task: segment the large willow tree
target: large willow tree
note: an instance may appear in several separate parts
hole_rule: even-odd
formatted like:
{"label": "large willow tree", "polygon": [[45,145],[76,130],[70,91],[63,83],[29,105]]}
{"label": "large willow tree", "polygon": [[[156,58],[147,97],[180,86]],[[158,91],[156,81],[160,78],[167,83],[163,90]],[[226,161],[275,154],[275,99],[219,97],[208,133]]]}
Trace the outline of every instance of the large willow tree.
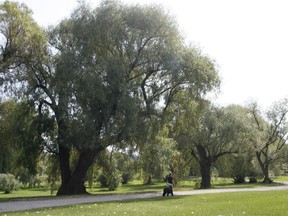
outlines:
{"label": "large willow tree", "polygon": [[[57,195],[81,194],[86,192],[84,183],[87,171],[99,153],[111,145],[126,146],[131,140],[134,144],[139,137],[143,137],[150,126],[151,122],[162,118],[169,106],[175,102],[174,97],[179,91],[184,91],[193,99],[201,97],[219,85],[219,79],[213,63],[210,59],[204,56],[196,49],[186,46],[174,20],[165,10],[158,6],[125,5],[117,1],[103,1],[97,9],[91,10],[83,4],[79,5],[69,18],[64,20],[54,27],[50,27],[46,34],[33,22],[30,11],[25,6],[8,2],[1,4],[1,18],[0,22],[1,40],[1,77],[3,85],[10,86],[6,82],[9,78],[19,91],[19,85],[24,96],[34,101],[40,116],[49,115],[54,120],[56,127],[55,133],[43,133],[42,137],[47,142],[46,149],[58,155],[60,164],[62,183]],[[71,150],[77,150],[79,155],[76,165],[72,168],[69,161]],[[17,43],[26,39],[27,43]],[[15,30],[15,34],[8,33]]]}

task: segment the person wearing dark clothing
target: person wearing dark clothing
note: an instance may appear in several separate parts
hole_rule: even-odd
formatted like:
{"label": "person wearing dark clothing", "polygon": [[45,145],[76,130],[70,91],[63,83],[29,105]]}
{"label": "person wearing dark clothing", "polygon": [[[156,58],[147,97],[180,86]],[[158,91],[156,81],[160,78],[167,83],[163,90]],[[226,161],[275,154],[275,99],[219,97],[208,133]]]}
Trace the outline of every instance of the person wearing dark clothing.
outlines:
{"label": "person wearing dark clothing", "polygon": [[167,184],[165,188],[163,190],[163,196],[165,196],[167,194],[168,197],[170,193],[173,197],[173,187],[174,183],[173,182],[173,178],[171,174],[170,173],[166,179],[167,180]]}
{"label": "person wearing dark clothing", "polygon": [[173,178],[171,174],[169,174],[169,176],[167,178],[167,182],[170,184],[174,185],[173,180]]}

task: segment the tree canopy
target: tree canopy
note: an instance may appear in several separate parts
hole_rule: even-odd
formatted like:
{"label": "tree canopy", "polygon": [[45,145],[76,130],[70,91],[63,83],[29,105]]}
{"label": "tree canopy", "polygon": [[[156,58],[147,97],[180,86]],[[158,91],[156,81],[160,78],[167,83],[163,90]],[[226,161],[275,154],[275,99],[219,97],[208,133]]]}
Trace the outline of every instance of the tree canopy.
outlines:
{"label": "tree canopy", "polygon": [[227,107],[220,108],[212,105],[207,101],[201,101],[195,102],[187,100],[187,102],[182,104],[182,106],[178,107],[178,114],[176,114],[176,121],[172,129],[174,136],[177,141],[182,152],[196,160],[199,164],[202,178],[201,184],[201,188],[211,188],[211,168],[219,158],[229,154],[239,153],[249,138],[246,134],[248,134],[248,128],[246,125],[245,110],[241,107],[232,105]]}
{"label": "tree canopy", "polygon": [[[76,194],[85,193],[84,180],[89,167],[99,153],[111,145],[126,145],[131,140],[136,140],[149,125],[152,120],[156,122],[162,119],[169,106],[175,102],[177,93],[184,92],[193,100],[204,97],[206,93],[219,86],[219,78],[213,62],[198,50],[185,44],[174,19],[161,7],[152,5],[144,6],[123,4],[117,1],[104,1],[93,11],[83,3],[78,6],[69,18],[63,20],[56,26],[51,27],[46,32],[37,25],[31,17],[31,11],[23,4],[6,1],[1,6],[0,22],[1,42],[0,59],[1,65],[0,70],[2,83],[12,83],[26,99],[34,102],[39,117],[54,121],[54,132],[42,131],[42,136],[46,142],[46,148],[59,156],[62,183],[57,195]],[[70,152],[73,148],[79,152],[78,164],[72,169],[69,162]]]}
{"label": "tree canopy", "polygon": [[287,122],[288,106],[288,100],[285,99],[274,103],[274,105],[268,110],[263,115],[259,107],[255,102],[248,105],[251,116],[251,130],[253,134],[250,141],[254,149],[255,149],[256,157],[260,165],[264,178],[263,183],[271,183],[272,181],[269,176],[269,169],[273,162],[279,157],[280,151],[284,146],[287,142],[288,136],[288,126]]}

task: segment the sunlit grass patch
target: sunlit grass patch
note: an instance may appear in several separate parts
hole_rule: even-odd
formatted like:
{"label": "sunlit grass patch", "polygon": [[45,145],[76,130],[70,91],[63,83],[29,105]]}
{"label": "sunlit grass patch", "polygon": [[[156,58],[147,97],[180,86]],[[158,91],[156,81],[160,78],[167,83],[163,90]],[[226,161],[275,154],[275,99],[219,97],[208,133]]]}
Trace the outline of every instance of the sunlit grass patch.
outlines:
{"label": "sunlit grass patch", "polygon": [[164,215],[175,216],[183,215],[220,216],[241,216],[246,215],[259,216],[276,216],[287,215],[287,211],[288,191],[266,191],[264,192],[253,192],[231,193],[209,194],[203,194],[188,196],[160,197],[149,199],[128,200],[120,202],[111,202],[92,204],[85,204],[56,208],[30,211],[14,213],[7,213],[6,216],[27,215],[52,215],[69,215],[73,216],[83,215],[87,216],[118,215],[136,216],[139,215],[160,216]]}
{"label": "sunlit grass patch", "polygon": [[273,178],[273,180],[278,181],[284,181],[288,182],[288,176],[277,176]]}

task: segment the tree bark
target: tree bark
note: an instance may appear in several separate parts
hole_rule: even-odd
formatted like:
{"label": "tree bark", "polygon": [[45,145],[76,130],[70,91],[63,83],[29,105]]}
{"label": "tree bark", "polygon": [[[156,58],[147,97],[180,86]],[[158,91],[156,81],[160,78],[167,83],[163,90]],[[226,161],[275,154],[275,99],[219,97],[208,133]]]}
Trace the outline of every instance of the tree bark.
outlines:
{"label": "tree bark", "polygon": [[62,184],[60,185],[64,185],[68,183],[70,178],[71,178],[70,160],[70,150],[69,148],[62,145],[59,145],[59,158],[60,168]]}
{"label": "tree bark", "polygon": [[[261,152],[259,151],[260,152],[256,152],[256,157],[258,161],[261,168],[262,172],[264,176],[264,181],[263,179],[262,183],[266,183],[271,184],[273,181],[270,179],[269,174],[269,165],[268,161],[264,162],[266,161],[263,162],[261,159]],[[266,160],[268,159],[266,158],[265,158]]]}
{"label": "tree bark", "polygon": [[203,189],[211,188],[211,165],[207,160],[200,162],[200,169],[202,180],[201,179],[201,184],[200,188]]}
{"label": "tree bark", "polygon": [[[88,193],[84,184],[88,169],[92,165],[95,158],[95,157],[99,151],[95,150],[87,149],[81,151],[75,171],[71,174],[70,178],[67,179],[67,176],[62,176],[62,182],[60,187],[57,193],[57,196],[66,195],[89,194]],[[61,170],[61,175],[66,172]],[[67,163],[67,160],[66,162],[63,163]]]}
{"label": "tree bark", "polygon": [[149,176],[146,183],[147,185],[151,185],[152,183],[152,176],[150,174]]}
{"label": "tree bark", "polygon": [[201,184],[200,188],[203,189],[211,188],[211,161],[210,157],[206,154],[206,150],[204,146],[200,145],[198,145],[196,146],[199,156],[199,161],[201,176],[202,177]]}

